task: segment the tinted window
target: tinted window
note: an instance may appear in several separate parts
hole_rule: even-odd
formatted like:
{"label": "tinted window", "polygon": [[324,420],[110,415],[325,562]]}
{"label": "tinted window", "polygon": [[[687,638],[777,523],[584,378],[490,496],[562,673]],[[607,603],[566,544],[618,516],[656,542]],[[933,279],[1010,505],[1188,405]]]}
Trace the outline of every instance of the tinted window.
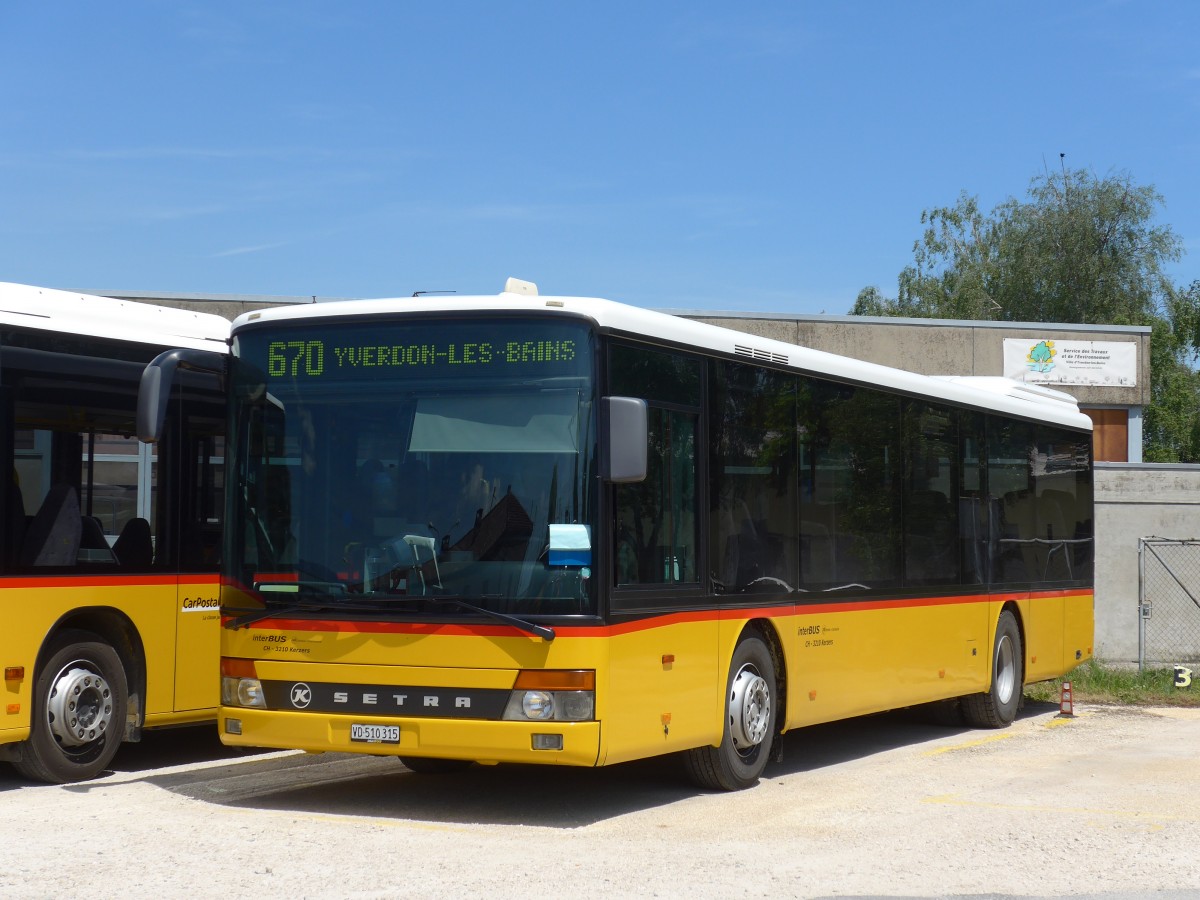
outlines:
{"label": "tinted window", "polygon": [[996,583],[1020,583],[1038,578],[1037,512],[1031,462],[1037,453],[1032,424],[991,418],[988,423],[988,495],[989,521],[992,539],[991,568],[992,581]]}
{"label": "tinted window", "polygon": [[714,363],[714,378],[710,401],[712,429],[711,439],[710,558],[712,584],[718,593],[792,591],[798,583],[800,538],[798,530],[798,491],[795,430],[797,377],[738,363]]}
{"label": "tinted window", "polygon": [[698,431],[702,365],[697,358],[639,346],[613,344],[609,356],[610,394],[643,398],[650,404],[648,477],[642,482],[616,485],[614,490],[613,555],[615,584],[627,586],[693,584],[700,580],[698,553]]}
{"label": "tinted window", "polygon": [[901,540],[899,482],[901,422],[899,398],[869,390],[808,380],[801,390],[799,424],[803,478],[800,531],[807,546],[800,576],[807,589],[826,590],[892,587],[900,582],[900,552]]}
{"label": "tinted window", "polygon": [[960,573],[958,468],[960,463],[955,414],[951,409],[910,400],[905,406],[905,454],[903,498],[904,583],[914,585],[959,583]]}

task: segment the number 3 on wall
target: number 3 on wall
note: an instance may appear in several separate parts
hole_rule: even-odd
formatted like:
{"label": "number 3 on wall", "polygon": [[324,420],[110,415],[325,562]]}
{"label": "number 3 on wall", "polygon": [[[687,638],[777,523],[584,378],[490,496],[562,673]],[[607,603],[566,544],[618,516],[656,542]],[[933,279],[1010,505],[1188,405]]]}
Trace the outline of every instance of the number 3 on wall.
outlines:
{"label": "number 3 on wall", "polygon": [[1191,686],[1192,680],[1192,670],[1183,666],[1177,665],[1174,668],[1175,681],[1173,685],[1177,688],[1187,688]]}

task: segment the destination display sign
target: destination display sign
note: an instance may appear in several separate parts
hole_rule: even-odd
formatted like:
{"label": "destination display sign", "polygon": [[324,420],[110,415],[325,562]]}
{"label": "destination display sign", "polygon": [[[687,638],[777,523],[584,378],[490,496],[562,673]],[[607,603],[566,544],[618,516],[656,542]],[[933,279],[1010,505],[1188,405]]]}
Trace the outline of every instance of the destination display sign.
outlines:
{"label": "destination display sign", "polygon": [[545,323],[493,322],[483,325],[478,320],[403,325],[386,322],[367,328],[359,326],[325,329],[318,333],[306,328],[268,335],[256,332],[239,335],[239,356],[260,364],[270,380],[355,380],[392,377],[403,374],[478,375],[501,377],[524,374],[553,375],[587,374],[590,368],[590,336],[586,329],[574,323]]}

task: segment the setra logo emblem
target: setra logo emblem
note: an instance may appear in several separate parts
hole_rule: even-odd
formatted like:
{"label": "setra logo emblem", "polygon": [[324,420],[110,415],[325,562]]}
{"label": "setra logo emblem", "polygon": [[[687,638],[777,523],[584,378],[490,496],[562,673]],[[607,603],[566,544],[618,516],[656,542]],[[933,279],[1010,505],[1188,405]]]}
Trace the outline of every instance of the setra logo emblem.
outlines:
{"label": "setra logo emblem", "polygon": [[312,700],[312,690],[307,684],[301,683],[297,683],[292,686],[290,693],[290,700],[294,708],[303,709],[309,706]]}

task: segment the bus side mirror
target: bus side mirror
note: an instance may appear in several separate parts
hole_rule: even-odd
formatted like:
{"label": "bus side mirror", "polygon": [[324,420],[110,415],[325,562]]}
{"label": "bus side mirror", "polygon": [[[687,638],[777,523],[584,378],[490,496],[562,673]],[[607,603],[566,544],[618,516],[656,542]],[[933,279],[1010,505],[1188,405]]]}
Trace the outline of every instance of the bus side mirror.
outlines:
{"label": "bus side mirror", "polygon": [[226,360],[223,355],[210,351],[185,348],[178,348],[162,352],[147,365],[142,375],[139,388],[136,427],[139,440],[148,443],[157,443],[161,437],[168,403],[174,385],[176,368],[183,368],[220,375],[224,375]]}
{"label": "bus side mirror", "polygon": [[648,415],[646,402],[640,399],[625,397],[603,397],[602,402],[602,412],[605,421],[607,437],[607,458],[603,477],[607,480],[616,483],[641,482],[647,477],[648,443]]}

